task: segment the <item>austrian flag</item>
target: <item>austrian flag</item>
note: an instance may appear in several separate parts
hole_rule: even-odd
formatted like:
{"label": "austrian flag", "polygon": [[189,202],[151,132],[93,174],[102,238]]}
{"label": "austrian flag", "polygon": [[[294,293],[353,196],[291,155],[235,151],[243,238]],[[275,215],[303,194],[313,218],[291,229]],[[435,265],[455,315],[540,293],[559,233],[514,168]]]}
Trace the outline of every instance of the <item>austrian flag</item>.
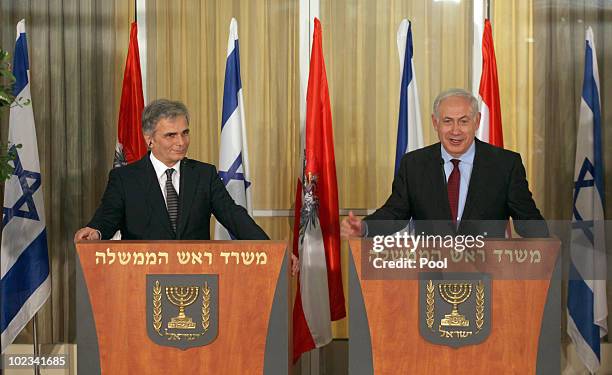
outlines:
{"label": "austrian flag", "polygon": [[141,159],[147,152],[147,147],[142,132],[141,121],[144,104],[138,42],[137,35],[137,22],[132,22],[131,27],[128,52],[126,60],[119,113],[118,128],[118,137],[116,145],[113,167],[120,167],[134,162]]}
{"label": "austrian flag", "polygon": [[298,288],[293,313],[293,338],[294,362],[298,359],[302,353],[327,344],[332,340],[331,321],[341,319],[346,316],[341,274],[338,198],[330,101],[322,48],[320,21],[315,18],[313,40],[307,92],[307,104],[303,173],[299,180],[296,193],[294,239],[293,253],[300,258]]}

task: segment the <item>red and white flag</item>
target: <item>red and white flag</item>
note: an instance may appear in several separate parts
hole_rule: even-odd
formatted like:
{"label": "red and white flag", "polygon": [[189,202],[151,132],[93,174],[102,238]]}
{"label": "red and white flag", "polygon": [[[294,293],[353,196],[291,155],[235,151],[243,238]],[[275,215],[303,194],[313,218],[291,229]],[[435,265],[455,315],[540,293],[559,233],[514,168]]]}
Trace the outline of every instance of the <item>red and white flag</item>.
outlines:
{"label": "red and white flag", "polygon": [[[479,89],[479,94],[482,100],[480,108],[481,116],[480,125],[477,134],[478,139],[498,147],[503,147],[503,135],[502,120],[500,100],[497,67],[493,40],[491,23],[489,19],[485,19],[484,24],[484,29],[482,41],[482,71]],[[506,238],[512,238],[512,231],[510,221],[506,229]]]}
{"label": "red and white flag", "polygon": [[124,74],[118,122],[118,138],[115,150],[115,154],[113,166],[117,167],[129,164],[142,158],[147,153],[147,148],[142,131],[141,119],[144,106],[139,50],[137,36],[137,22],[132,22],[131,27],[129,45]]}
{"label": "red and white flag", "polygon": [[477,135],[478,138],[483,141],[499,147],[503,147],[503,140],[502,121],[499,90],[498,78],[495,54],[490,19],[485,19],[484,30],[482,41],[482,72],[479,89],[479,94],[482,99],[481,109],[480,107],[481,117],[480,126]]}
{"label": "red and white flag", "polygon": [[330,100],[322,47],[322,34],[320,21],[315,18],[306,103],[307,102],[305,138],[303,154],[303,175],[298,181],[296,193],[293,252],[300,260],[298,287],[293,313],[293,356],[294,362],[306,351],[328,344],[332,339],[331,322],[345,317],[346,315],[341,273],[338,197]]}

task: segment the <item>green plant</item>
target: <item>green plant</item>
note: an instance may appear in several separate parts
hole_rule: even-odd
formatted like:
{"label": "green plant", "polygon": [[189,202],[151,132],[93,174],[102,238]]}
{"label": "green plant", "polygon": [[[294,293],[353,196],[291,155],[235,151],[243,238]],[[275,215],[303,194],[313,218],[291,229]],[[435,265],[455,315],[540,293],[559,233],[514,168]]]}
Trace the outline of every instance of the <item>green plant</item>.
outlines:
{"label": "green plant", "polygon": [[14,99],[12,93],[12,85],[15,79],[12,73],[10,68],[10,64],[9,55],[7,51],[0,49],[0,109],[10,105]]}
{"label": "green plant", "polygon": [[23,146],[20,144],[18,144],[13,147],[9,145],[3,145],[3,148],[0,153],[0,181],[4,181],[9,179],[13,173],[14,167],[8,163],[16,159],[17,153],[17,148],[21,148]]}
{"label": "green plant", "polygon": [[[10,68],[10,61],[8,52],[0,49],[0,112],[4,110],[4,108],[10,106],[14,99],[12,92],[12,86],[15,79]],[[15,145],[14,146],[0,142],[0,181],[8,180],[14,171],[14,167],[10,163],[17,155],[17,148],[21,148],[21,144]]]}

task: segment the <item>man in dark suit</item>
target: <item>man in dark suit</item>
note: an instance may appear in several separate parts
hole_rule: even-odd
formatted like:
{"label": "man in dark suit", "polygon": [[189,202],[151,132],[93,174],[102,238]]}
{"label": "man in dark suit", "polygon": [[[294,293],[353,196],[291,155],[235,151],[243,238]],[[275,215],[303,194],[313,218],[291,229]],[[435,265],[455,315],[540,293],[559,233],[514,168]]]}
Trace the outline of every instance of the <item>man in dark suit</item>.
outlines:
{"label": "man in dark suit", "polygon": [[161,99],[153,102],[146,107],[143,113],[143,133],[150,152],[139,161],[127,166],[111,170],[107,187],[99,207],[89,224],[75,233],[75,240],[94,240],[111,238],[116,231],[121,230],[123,240],[165,240],[183,239],[210,240],[210,218],[212,213],[237,239],[265,240],[269,239],[265,232],[254,222],[245,209],[234,202],[220,179],[214,166],[186,158],[189,142],[189,115],[187,109],[182,103]]}
{"label": "man in dark suit", "polygon": [[432,123],[438,135],[440,142],[406,154],[402,159],[398,173],[393,182],[392,193],[384,205],[362,221],[351,214],[342,222],[341,232],[344,237],[394,233],[403,228],[410,219],[416,222],[418,232],[437,233],[484,234],[491,237],[503,237],[508,218],[512,217],[518,234],[526,237],[547,236],[548,232],[545,222],[530,193],[520,154],[489,145],[475,138],[481,116],[478,110],[478,101],[468,92],[461,89],[452,89],[439,94],[434,103]]}

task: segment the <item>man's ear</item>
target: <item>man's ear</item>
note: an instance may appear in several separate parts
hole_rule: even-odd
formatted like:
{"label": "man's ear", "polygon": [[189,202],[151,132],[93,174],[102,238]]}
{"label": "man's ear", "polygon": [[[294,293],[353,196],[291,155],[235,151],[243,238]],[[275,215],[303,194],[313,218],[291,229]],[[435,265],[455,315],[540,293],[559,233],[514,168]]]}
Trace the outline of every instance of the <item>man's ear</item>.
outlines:
{"label": "man's ear", "polygon": [[150,149],[152,145],[152,137],[151,135],[143,134],[145,139],[145,142],[148,148]]}
{"label": "man's ear", "polygon": [[438,121],[435,115],[435,114],[432,113],[431,118],[433,128],[437,131],[437,121]]}
{"label": "man's ear", "polygon": [[475,118],[476,124],[476,130],[478,130],[480,125],[481,116],[481,112],[478,112]]}

